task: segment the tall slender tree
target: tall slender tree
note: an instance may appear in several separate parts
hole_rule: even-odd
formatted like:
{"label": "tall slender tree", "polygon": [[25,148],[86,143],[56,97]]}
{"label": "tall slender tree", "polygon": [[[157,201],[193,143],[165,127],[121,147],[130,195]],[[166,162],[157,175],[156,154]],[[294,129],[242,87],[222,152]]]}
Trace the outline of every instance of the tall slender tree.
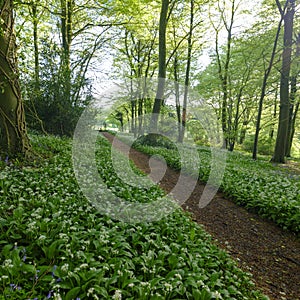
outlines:
{"label": "tall slender tree", "polygon": [[14,32],[13,1],[11,0],[0,0],[0,72],[0,150],[14,155],[18,153],[27,154],[30,149],[30,143],[27,135],[24,110],[18,76],[16,53],[16,40]]}
{"label": "tall slender tree", "polygon": [[[285,163],[285,159],[288,142],[289,112],[290,107],[289,86],[290,75],[291,65],[292,47],[293,41],[293,25],[295,10],[295,0],[287,0],[287,9],[284,15],[284,47],[282,55],[281,79],[280,82],[280,105],[279,118],[278,129],[274,153],[272,158],[272,162]],[[282,11],[279,1],[277,1],[278,8]]]}
{"label": "tall slender tree", "polygon": [[[237,0],[230,0],[230,7],[231,5],[229,16],[227,16],[228,12],[226,8],[226,1],[219,1],[217,3],[220,15],[220,20],[217,26],[214,21],[211,17],[211,23],[215,31],[216,38],[215,39],[215,48],[218,67],[218,75],[221,83],[222,91],[221,114],[221,118],[222,130],[224,135],[223,148],[227,149],[228,145],[228,138],[229,134],[228,129],[228,111],[229,89],[230,66],[232,46],[233,34],[233,27],[239,4]],[[226,52],[224,61],[222,61],[221,57],[219,41],[222,27],[224,27],[226,31],[227,38],[226,39]]]}
{"label": "tall slender tree", "polygon": [[184,94],[182,110],[181,125],[181,129],[179,135],[179,142],[183,142],[185,131],[187,115],[187,106],[188,92],[190,80],[190,74],[192,55],[193,40],[194,19],[194,0],[190,0],[190,19],[189,32],[187,42],[188,42],[187,57],[187,61],[185,79]]}
{"label": "tall slender tree", "polygon": [[295,66],[293,69],[293,73],[291,77],[290,101],[289,118],[288,133],[288,137],[286,151],[286,156],[289,157],[291,156],[291,150],[295,131],[295,127],[296,119],[298,113],[300,101],[297,98],[297,83],[298,77],[300,73],[300,65],[299,61],[300,57],[300,33],[297,34],[296,41],[295,62]]}
{"label": "tall slender tree", "polygon": [[61,0],[61,27],[62,47],[62,51],[61,64],[62,72],[64,79],[64,88],[66,100],[69,102],[71,97],[71,46],[73,34],[72,29],[73,31],[73,14],[74,0]]}
{"label": "tall slender tree", "polygon": [[284,8],[280,13],[281,17],[278,24],[276,33],[270,58],[269,63],[267,67],[264,72],[263,81],[262,83],[260,96],[257,115],[256,126],[254,141],[252,154],[252,158],[255,160],[257,159],[258,145],[259,135],[261,128],[261,122],[263,107],[264,98],[265,98],[268,79],[272,70],[275,57],[281,29],[283,20],[284,20],[284,15],[286,8],[286,4]]}
{"label": "tall slender tree", "polygon": [[158,120],[158,116],[161,110],[163,100],[163,96],[165,87],[166,71],[166,36],[167,24],[169,5],[169,0],[162,0],[161,4],[161,8],[159,26],[159,54],[158,83],[157,90],[155,99],[152,111],[151,125],[151,129],[153,132],[157,132]]}

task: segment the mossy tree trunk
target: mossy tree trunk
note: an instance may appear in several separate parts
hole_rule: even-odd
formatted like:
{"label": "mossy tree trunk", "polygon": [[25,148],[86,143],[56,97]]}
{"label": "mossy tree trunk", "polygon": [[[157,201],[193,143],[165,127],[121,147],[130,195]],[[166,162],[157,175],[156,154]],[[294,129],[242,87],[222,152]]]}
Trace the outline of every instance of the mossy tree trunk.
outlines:
{"label": "mossy tree trunk", "polygon": [[30,143],[27,135],[24,110],[18,76],[16,56],[16,41],[13,29],[14,25],[13,12],[13,0],[0,0],[0,20],[1,24],[0,31],[0,151],[11,155],[22,154],[27,154],[30,149]]}

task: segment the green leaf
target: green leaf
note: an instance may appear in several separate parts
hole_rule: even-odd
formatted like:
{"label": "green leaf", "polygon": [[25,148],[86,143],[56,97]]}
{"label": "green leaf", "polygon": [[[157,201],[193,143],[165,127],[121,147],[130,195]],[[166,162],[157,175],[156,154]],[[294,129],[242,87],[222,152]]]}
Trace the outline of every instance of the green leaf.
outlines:
{"label": "green leaf", "polygon": [[13,212],[13,215],[15,219],[22,219],[23,213],[24,215],[24,211],[23,207],[19,207],[21,206],[17,207]]}
{"label": "green leaf", "polygon": [[66,295],[65,299],[68,300],[74,300],[77,296],[79,293],[81,289],[81,287],[76,287],[72,289],[66,294]]}
{"label": "green leaf", "polygon": [[107,290],[103,287],[95,286],[94,288],[97,293],[97,295],[100,295],[107,299],[109,298],[109,296]]}
{"label": "green leaf", "polygon": [[23,264],[22,267],[23,271],[25,271],[29,273],[35,274],[36,273],[36,269],[35,266],[28,264]]}

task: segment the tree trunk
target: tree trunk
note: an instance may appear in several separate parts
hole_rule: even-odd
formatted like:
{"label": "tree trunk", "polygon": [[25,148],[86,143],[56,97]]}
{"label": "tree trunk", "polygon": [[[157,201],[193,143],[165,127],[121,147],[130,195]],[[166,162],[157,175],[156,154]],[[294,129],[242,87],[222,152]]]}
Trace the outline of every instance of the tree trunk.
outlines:
{"label": "tree trunk", "polygon": [[277,118],[277,109],[278,93],[278,88],[277,86],[275,92],[274,107],[272,119],[271,129],[269,135],[270,139],[272,140],[274,137],[274,128],[276,124]]}
{"label": "tree trunk", "polygon": [[297,88],[296,84],[297,84],[295,76],[292,76],[291,81],[290,101],[289,108],[289,115],[287,132],[286,151],[285,155],[287,156],[285,157],[291,157],[291,152],[292,140],[290,139],[292,131],[292,127],[293,123],[294,113],[295,99]]}
{"label": "tree trunk", "polygon": [[297,85],[297,78],[299,74],[299,70],[300,64],[299,65],[300,51],[300,34],[298,34],[296,42],[296,53],[295,55],[296,65],[294,73],[291,77],[291,82],[290,103],[290,113],[289,117],[288,136],[286,154],[287,158],[291,156],[291,151],[293,140],[295,129],[295,121],[299,107],[299,101],[296,101]]}
{"label": "tree trunk", "polygon": [[0,151],[14,155],[20,153],[26,155],[30,149],[30,143],[27,135],[24,110],[19,83],[16,56],[16,45],[15,36],[13,30],[14,23],[13,14],[13,0],[2,0],[0,3],[0,19],[1,23],[0,32]]}
{"label": "tree trunk", "polygon": [[73,4],[73,0],[61,0],[61,24],[62,46],[62,54],[61,65],[64,87],[64,91],[65,99],[68,103],[71,99],[71,65],[70,67],[71,62],[70,55],[71,51],[72,35],[72,18]]}
{"label": "tree trunk", "polygon": [[169,0],[162,0],[161,10],[160,14],[159,31],[159,58],[158,83],[156,95],[152,111],[151,126],[151,131],[155,133],[157,130],[158,122],[158,118],[161,108],[163,100],[164,90],[165,86],[166,70],[166,39],[167,19],[169,3]]}
{"label": "tree trunk", "polygon": [[193,47],[192,41],[194,22],[194,1],[192,0],[190,2],[190,23],[188,39],[188,46],[187,61],[185,79],[184,94],[182,110],[181,127],[179,138],[179,142],[182,143],[184,138],[186,124],[187,112],[187,103],[189,84],[190,76],[190,72],[192,53],[192,45]]}
{"label": "tree trunk", "polygon": [[295,133],[295,129],[296,119],[299,109],[300,102],[299,99],[295,106],[291,123],[291,130],[289,138],[289,155],[291,154],[291,149],[293,142],[294,135]]}
{"label": "tree trunk", "polygon": [[280,105],[279,118],[278,129],[275,147],[274,154],[272,158],[272,162],[285,163],[286,148],[287,144],[288,137],[289,115],[290,102],[289,95],[289,81],[291,65],[291,58],[293,39],[293,22],[295,11],[295,0],[288,0],[287,12],[284,17],[284,47],[282,57],[281,79],[280,82]]}
{"label": "tree trunk", "polygon": [[233,128],[232,137],[229,138],[229,151],[232,152],[233,152],[235,145],[238,133],[239,117],[240,104],[242,99],[242,96],[243,86],[240,90],[237,101],[236,106],[236,111],[234,119],[234,124]]}
{"label": "tree trunk", "polygon": [[37,8],[37,4],[35,3],[33,3],[31,7],[32,13],[33,30],[34,50],[34,64],[35,68],[34,70],[35,76],[34,74],[35,80],[35,92],[38,93],[40,88],[40,79],[39,74],[40,70],[39,61],[39,54],[38,35],[38,21]]}
{"label": "tree trunk", "polygon": [[175,96],[176,110],[178,129],[178,137],[180,136],[181,128],[180,123],[181,125],[181,114],[180,95],[179,89],[178,66],[178,59],[177,54],[175,54],[174,63],[174,80]]}
{"label": "tree trunk", "polygon": [[263,107],[264,97],[265,97],[268,78],[272,69],[275,56],[280,33],[282,24],[284,18],[284,14],[282,11],[281,16],[281,18],[278,25],[274,43],[271,55],[271,58],[269,62],[268,68],[265,70],[264,75],[259,102],[259,104],[257,116],[256,128],[253,147],[252,157],[255,161],[257,159],[258,143],[260,128],[261,119]]}
{"label": "tree trunk", "polygon": [[232,35],[232,31],[234,22],[235,12],[236,14],[235,0],[232,0],[231,5],[231,13],[229,25],[226,21],[226,17],[224,17],[225,7],[221,12],[224,25],[227,32],[226,51],[226,57],[225,62],[223,67],[221,57],[219,51],[218,39],[219,35],[219,32],[216,28],[216,51],[218,67],[218,73],[221,83],[223,93],[221,107],[221,121],[222,129],[224,137],[223,144],[223,148],[226,149],[228,148],[228,143],[229,129],[227,125],[228,121],[227,109],[228,95],[229,74],[229,70],[231,57]]}

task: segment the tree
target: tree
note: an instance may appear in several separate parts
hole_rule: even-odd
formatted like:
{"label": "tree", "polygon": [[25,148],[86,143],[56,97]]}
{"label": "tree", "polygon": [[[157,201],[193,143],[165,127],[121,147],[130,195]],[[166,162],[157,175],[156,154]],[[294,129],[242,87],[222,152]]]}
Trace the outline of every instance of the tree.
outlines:
{"label": "tree", "polygon": [[28,154],[30,149],[29,139],[27,134],[24,109],[19,82],[18,73],[16,54],[16,40],[14,32],[13,1],[11,0],[0,0],[0,20],[1,24],[0,33],[0,110],[0,150],[13,155],[20,153],[24,155]]}
{"label": "tree", "polygon": [[295,0],[287,0],[287,9],[285,14],[279,2],[277,0],[277,4],[281,14],[284,14],[284,33],[283,37],[284,41],[284,46],[282,56],[281,78],[280,83],[280,108],[278,125],[278,129],[274,153],[272,158],[272,162],[285,163],[285,159],[288,142],[289,114],[290,105],[289,90],[289,85],[291,65],[291,61],[293,38],[293,22],[295,11]]}
{"label": "tree", "polygon": [[190,23],[188,37],[187,41],[188,43],[187,58],[186,71],[185,77],[184,94],[183,104],[182,108],[181,127],[178,140],[182,143],[184,138],[185,130],[187,115],[187,106],[188,92],[190,80],[190,71],[191,67],[192,51],[193,44],[192,37],[193,39],[194,19],[194,0],[190,0]]}
{"label": "tree", "polygon": [[164,92],[166,75],[166,34],[168,14],[169,4],[169,0],[162,0],[161,7],[159,26],[159,56],[158,79],[158,83],[156,95],[152,111],[151,125],[151,129],[154,133],[157,131],[158,121],[158,116],[160,112],[162,104]]}
{"label": "tree", "polygon": [[227,33],[226,48],[226,55],[224,63],[222,63],[221,58],[219,46],[220,25],[215,25],[213,20],[211,18],[211,23],[215,31],[216,36],[215,43],[215,47],[216,55],[218,66],[218,75],[221,83],[222,89],[222,93],[221,116],[221,120],[222,128],[224,136],[224,140],[223,147],[227,149],[228,145],[228,128],[227,124],[228,118],[227,113],[228,99],[229,69],[231,56],[232,38],[232,33],[235,16],[237,9],[235,0],[231,0],[231,9],[230,11],[229,20],[227,20],[227,14],[225,6],[225,1],[223,1],[223,7],[221,7],[221,1],[218,1],[218,6],[220,14],[221,22],[225,28]]}
{"label": "tree", "polygon": [[[20,29],[18,38],[21,44],[26,46],[26,50],[20,53],[22,76],[22,86],[24,98],[27,123],[30,128],[41,131],[41,119],[46,132],[62,135],[72,135],[78,119],[85,106],[92,97],[90,82],[87,78],[88,72],[92,70],[93,60],[101,60],[96,57],[99,50],[104,44],[107,38],[106,33],[112,24],[107,18],[98,13],[106,9],[98,3],[91,7],[83,5],[82,1],[66,0],[56,1],[41,1],[31,0],[19,5],[17,25]],[[101,30],[95,30],[98,26]]]}
{"label": "tree", "polygon": [[266,93],[267,82],[271,72],[276,54],[277,46],[280,34],[282,23],[284,19],[284,14],[286,7],[287,6],[285,6],[279,22],[277,28],[272,51],[268,66],[267,67],[264,72],[263,81],[262,83],[260,96],[258,110],[257,115],[256,128],[253,147],[252,156],[252,157],[255,161],[257,158],[258,143],[259,137],[259,133],[261,129],[261,121],[263,106],[263,104]]}
{"label": "tree", "polygon": [[296,119],[299,109],[300,101],[296,98],[297,90],[297,81],[300,71],[300,65],[299,61],[300,57],[300,34],[299,32],[296,38],[296,43],[295,64],[295,69],[294,67],[293,73],[291,77],[290,102],[289,118],[288,133],[288,137],[286,151],[286,156],[289,157],[291,156],[291,150],[295,131],[295,127]]}

